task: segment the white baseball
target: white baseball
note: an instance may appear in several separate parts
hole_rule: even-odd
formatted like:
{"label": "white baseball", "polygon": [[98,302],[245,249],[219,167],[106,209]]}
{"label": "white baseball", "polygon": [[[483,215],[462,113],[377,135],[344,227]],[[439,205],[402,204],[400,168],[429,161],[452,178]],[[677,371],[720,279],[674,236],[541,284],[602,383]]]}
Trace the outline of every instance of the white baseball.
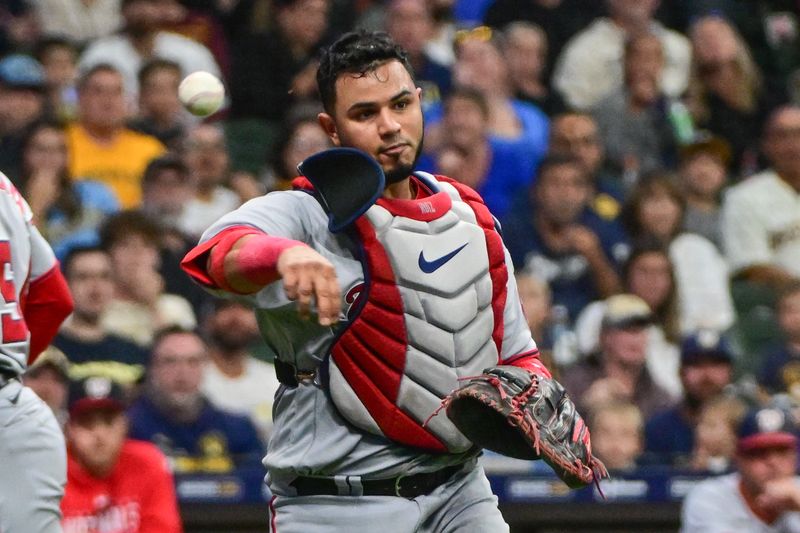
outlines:
{"label": "white baseball", "polygon": [[178,88],[178,95],[180,100],[186,109],[195,116],[207,116],[214,113],[221,107],[225,97],[225,90],[223,84],[217,77],[210,73],[205,71],[197,71],[190,74],[183,79]]}

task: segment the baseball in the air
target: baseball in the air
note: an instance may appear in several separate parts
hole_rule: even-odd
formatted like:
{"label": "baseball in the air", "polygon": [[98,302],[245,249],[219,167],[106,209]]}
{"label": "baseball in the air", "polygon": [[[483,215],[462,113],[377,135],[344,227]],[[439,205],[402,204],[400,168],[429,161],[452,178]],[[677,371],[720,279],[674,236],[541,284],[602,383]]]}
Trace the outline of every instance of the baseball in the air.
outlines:
{"label": "baseball in the air", "polygon": [[223,84],[217,77],[210,73],[205,71],[197,71],[190,74],[183,79],[178,88],[178,95],[180,100],[187,110],[194,115],[199,116],[207,116],[212,114],[220,108],[225,98],[225,90]]}

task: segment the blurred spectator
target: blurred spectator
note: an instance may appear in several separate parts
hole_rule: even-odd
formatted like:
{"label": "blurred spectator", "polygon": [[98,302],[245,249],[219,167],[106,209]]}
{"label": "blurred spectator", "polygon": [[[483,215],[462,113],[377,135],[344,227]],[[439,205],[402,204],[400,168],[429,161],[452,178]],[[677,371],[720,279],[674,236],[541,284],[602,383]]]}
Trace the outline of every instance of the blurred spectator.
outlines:
{"label": "blurred spectator", "polygon": [[771,287],[778,287],[800,276],[800,209],[798,205],[800,186],[800,106],[785,106],[774,111],[767,120],[763,136],[763,150],[772,167],[730,188],[726,194],[723,203],[723,235],[726,257],[734,275],[739,279]]}
{"label": "blurred spectator", "polygon": [[179,326],[189,330],[196,327],[197,322],[190,304],[181,296],[164,292],[165,281],[159,271],[160,265],[160,226],[140,211],[124,211],[108,219],[101,230],[101,242],[111,259],[115,296],[102,317],[102,324],[108,330],[145,347],[151,343],[155,332],[168,326]]}
{"label": "blurred spectator", "polygon": [[424,106],[443,100],[450,91],[451,81],[451,75],[448,66],[440,63],[431,57],[428,52],[427,47],[433,37],[434,23],[429,2],[425,0],[389,0],[386,11],[385,27],[388,34],[407,52],[417,86],[422,88],[422,101]]}
{"label": "blurred spectator", "polygon": [[69,379],[69,362],[65,354],[57,348],[51,345],[28,367],[22,378],[26,386],[33,390],[50,408],[61,426],[67,421],[67,398]]}
{"label": "blurred spectator", "polygon": [[651,32],[632,35],[626,42],[624,48],[624,84],[601,99],[592,110],[598,124],[608,160],[617,172],[626,176],[638,176],[666,167],[674,162],[674,135],[667,117],[668,101],[660,85],[664,68],[664,55],[659,37]]}
{"label": "blurred spectator", "polygon": [[138,73],[139,95],[139,101],[138,114],[128,124],[131,129],[155,137],[171,150],[176,151],[180,149],[187,125],[186,111],[182,107],[178,97],[178,87],[182,78],[180,66],[176,62],[162,59],[153,59],[144,64]]}
{"label": "blurred spectator", "polygon": [[113,190],[122,206],[128,208],[138,206],[141,201],[141,180],[144,169],[150,160],[164,152],[164,147],[156,138],[132,131],[125,126],[127,116],[122,75],[111,65],[99,64],[87,71],[79,81],[79,119],[67,128],[70,159],[70,174],[75,180],[91,179],[103,182]]}
{"label": "blurred spectator", "polygon": [[249,417],[259,432],[262,442],[266,443],[272,428],[272,408],[276,393],[280,385],[273,365],[256,359],[250,351],[251,346],[260,340],[258,325],[253,310],[238,302],[218,299],[215,311],[207,318],[204,331],[208,340],[210,359],[204,370],[201,389],[205,396],[216,406],[226,411]]}
{"label": "blurred spectator", "polygon": [[796,475],[798,464],[797,430],[791,414],[781,409],[769,407],[750,412],[739,425],[735,461],[737,472],[707,480],[692,489],[683,501],[681,533],[705,533],[710,531],[787,532],[800,531],[800,479]]}
{"label": "blurred spectator", "polygon": [[224,0],[218,1],[196,0],[160,0],[169,13],[162,28],[166,31],[182,35],[205,46],[212,54],[224,77],[227,78],[230,72],[230,53],[229,44],[223,23],[225,16],[226,5],[252,2],[246,2]]}
{"label": "blurred spectator", "polygon": [[75,119],[77,115],[78,96],[76,87],[78,76],[77,66],[78,56],[78,47],[71,41],[62,37],[49,37],[38,41],[35,50],[35,57],[42,65],[47,83],[49,106],[53,115],[59,120],[68,121]]}
{"label": "blurred spectator", "polygon": [[22,146],[22,166],[20,178],[23,193],[29,204],[40,231],[51,244],[57,257],[62,260],[72,247],[95,244],[99,241],[98,230],[106,216],[119,211],[119,203],[115,195],[105,184],[92,180],[73,181],[68,170],[67,136],[65,130],[58,124],[51,122],[39,122],[32,127]]}
{"label": "blurred spectator", "polygon": [[776,305],[777,313],[777,319],[782,335],[780,340],[766,349],[759,377],[759,382],[770,394],[787,393],[800,403],[800,281],[794,281],[782,289]]}
{"label": "blurred spectator", "polygon": [[546,74],[548,45],[547,36],[541,28],[534,24],[520,21],[512,23],[504,28],[503,51],[507,61],[515,98],[534,104],[546,114],[551,117],[566,110],[566,106],[561,96],[550,88]]}
{"label": "blurred spectator", "polygon": [[601,460],[609,471],[613,472],[630,471],[636,469],[643,452],[643,417],[638,407],[634,403],[613,401],[594,407],[588,424],[592,435],[592,450],[595,456]]}
{"label": "blurred spectator", "polygon": [[185,163],[188,168],[194,188],[193,195],[184,206],[180,221],[180,227],[187,235],[198,237],[214,222],[223,215],[238,207],[241,203],[240,197],[225,185],[229,177],[229,156],[224,132],[220,126],[209,124],[199,124],[190,130],[185,140],[183,156]]}
{"label": "blurred spectator", "polygon": [[702,236],[682,231],[682,223],[686,203],[674,177],[668,174],[654,174],[643,179],[632,189],[621,215],[632,239],[653,238],[668,248],[673,267],[677,292],[680,324],[680,332],[685,335],[701,329],[712,329],[722,332],[732,325],[735,317],[728,281],[728,266],[714,245]]}
{"label": "blurred spectator", "polygon": [[683,226],[686,231],[703,236],[714,244],[718,250],[722,251],[722,191],[728,180],[728,168],[731,157],[731,149],[727,142],[720,137],[702,133],[691,143],[680,148],[679,176],[686,203]]}
{"label": "blurred spectator", "polygon": [[276,145],[274,154],[267,170],[269,189],[287,189],[291,187],[291,182],[298,174],[297,165],[305,159],[313,154],[331,147],[331,141],[317,120],[316,113],[306,113],[305,111],[296,117],[287,116]]}
{"label": "blurred spectator", "polygon": [[183,212],[187,204],[193,198],[195,187],[190,177],[188,168],[178,156],[168,154],[152,160],[145,171],[142,184],[143,192],[142,213],[156,222],[160,227],[161,232],[159,240],[160,265],[159,270],[165,282],[164,292],[181,296],[189,302],[197,317],[205,315],[214,297],[194,283],[180,271],[179,262],[197,242],[196,237],[190,237],[182,229]]}
{"label": "blurred spectator", "polygon": [[269,32],[240,35],[237,41],[232,44],[232,60],[230,82],[231,104],[230,113],[232,118],[256,118],[268,121],[275,125],[279,124],[291,103],[314,97],[316,93],[315,79],[317,67],[316,54],[321,41],[328,27],[330,4],[329,0],[275,0],[272,5],[275,27]]}
{"label": "blurred spectator", "polygon": [[545,280],[552,290],[554,304],[566,305],[571,321],[591,301],[609,296],[619,290],[620,282],[617,270],[621,251],[627,256],[627,246],[615,227],[595,215],[588,207],[591,191],[591,185],[583,165],[576,158],[552,156],[545,159],[540,165],[538,178],[527,195],[521,195],[503,224],[504,238],[516,269],[525,269]]}
{"label": "blurred spectator", "polygon": [[37,0],[31,3],[36,6],[36,10],[42,34],[48,37],[62,37],[67,38],[82,47],[99,38],[106,37],[119,29],[123,22],[120,12],[121,0],[45,0]]}
{"label": "blurred spectator", "polygon": [[0,49],[0,56],[16,51],[29,49],[39,36],[39,26],[35,11],[29,0],[6,0],[0,4]]}
{"label": "blurred spectator", "polygon": [[124,25],[118,34],[94,40],[83,52],[80,59],[80,69],[83,74],[99,64],[108,64],[114,66],[122,75],[126,94],[135,102],[138,92],[137,75],[143,64],[154,57],[171,60],[179,64],[184,75],[200,70],[207,71],[219,77],[221,72],[212,55],[206,47],[196,41],[174,33],[163,31],[162,27],[172,19],[172,2],[157,0],[121,0],[121,9]]}
{"label": "blurred spectator", "polygon": [[620,204],[624,198],[623,185],[627,185],[618,175],[611,172],[606,163],[605,152],[595,119],[589,114],[573,112],[566,112],[552,117],[549,145],[550,153],[561,156],[571,156],[579,159],[587,171],[592,187],[590,205],[595,214],[605,220],[613,220],[617,217],[621,208]]}
{"label": "blurred spectator", "polygon": [[733,3],[732,9],[726,9],[725,14],[743,35],[753,54],[756,63],[762,71],[769,85],[777,87],[781,90],[785,89],[787,80],[791,80],[793,72],[797,80],[797,70],[800,66],[800,14],[795,0],[756,0],[744,2],[740,1]]}
{"label": "blurred spectator", "polygon": [[[527,324],[540,352],[553,350],[552,313],[552,297],[549,286],[544,280],[524,270],[516,272],[515,279],[521,304],[523,308]],[[552,372],[554,366],[548,365]]]}
{"label": "blurred spectator", "polygon": [[426,50],[429,56],[437,62],[447,67],[451,67],[455,60],[454,50],[452,45],[456,29],[456,23],[454,17],[454,8],[455,0],[433,0],[429,3],[433,22],[433,29],[432,36],[426,45]]}
{"label": "blurred spectator", "polygon": [[[444,113],[441,125],[444,134],[445,144],[435,156],[436,160],[429,169],[448,176],[456,176],[459,181],[478,191],[494,216],[500,219],[506,216],[514,199],[525,192],[532,178],[533,169],[517,156],[518,149],[507,143],[490,136],[488,127],[489,111],[487,103],[482,93],[472,88],[465,87],[454,89],[444,102]],[[456,165],[448,164],[445,159],[449,150],[455,150],[463,155]],[[424,169],[429,164],[421,159],[417,167]]]}
{"label": "blurred spectator", "polygon": [[517,157],[526,159],[532,170],[546,152],[549,121],[546,115],[538,108],[528,103],[515,99],[507,62],[504,56],[501,44],[502,36],[487,27],[483,26],[456,34],[455,44],[456,61],[453,67],[453,80],[455,85],[471,87],[482,93],[487,102],[489,111],[488,120],[490,134],[497,139],[512,143],[519,149]]}
{"label": "blurred spectator", "polygon": [[757,169],[758,135],[768,110],[784,97],[779,91],[765,89],[758,66],[754,62],[747,45],[733,26],[725,20],[717,16],[708,16],[695,21],[690,31],[693,47],[692,73],[688,94],[688,104],[698,126],[724,138],[729,142],[735,158],[732,162],[732,169],[735,176],[745,176]]}
{"label": "blurred spectator", "polygon": [[723,394],[705,403],[699,413],[695,430],[694,446],[689,462],[689,466],[692,470],[705,472],[722,473],[732,468],[736,447],[736,430],[746,411],[746,404],[732,395]]}
{"label": "blurred spectator", "polygon": [[75,303],[73,313],[63,325],[52,344],[65,353],[71,362],[70,376],[78,378],[94,375],[109,377],[130,390],[139,382],[144,375],[147,353],[137,345],[114,334],[104,327],[102,319],[112,300],[114,288],[112,278],[111,260],[106,252],[98,248],[75,248],[67,255],[62,266]]}
{"label": "blurred spectator", "polygon": [[558,59],[553,76],[553,84],[571,106],[581,110],[591,109],[599,100],[623,84],[623,58],[625,41],[633,35],[648,32],[655,34],[661,41],[665,61],[661,84],[664,93],[671,97],[679,97],[687,88],[691,54],[690,43],[682,34],[669,30],[652,18],[659,0],[606,0],[608,16],[597,19],[571,39],[566,45]]}
{"label": "blurred spectator", "polygon": [[708,402],[721,394],[725,386],[731,383],[734,355],[729,345],[717,332],[710,330],[703,330],[685,338],[681,345],[681,356],[680,377],[683,388],[683,395],[680,403],[647,419],[645,431],[647,451],[658,464],[670,464],[676,466],[687,466],[695,446],[695,434],[700,412]]}
{"label": "blurred spectator", "polygon": [[642,415],[646,419],[655,413],[674,404],[673,398],[663,389],[655,383],[646,367],[647,347],[647,327],[654,318],[646,303],[638,297],[630,294],[618,294],[607,299],[601,327],[599,351],[586,360],[563,370],[561,376],[564,387],[575,400],[580,412],[592,417],[592,408],[613,401],[633,402],[640,408]]}
{"label": "blurred spectator", "polygon": [[[647,303],[653,313],[654,320],[648,327],[647,358],[647,368],[654,381],[672,395],[677,397],[683,392],[679,376],[680,354],[676,344],[679,339],[676,290],[674,281],[672,265],[666,249],[655,242],[645,242],[636,244],[623,268],[622,281],[624,291],[639,297]],[[576,335],[578,354],[572,354],[572,359],[587,357],[598,350],[602,319],[605,309],[605,301],[594,301],[586,306],[576,318],[574,329]]]}
{"label": "blurred spectator", "polygon": [[255,428],[248,418],[222,411],[211,404],[201,392],[203,370],[208,358],[208,348],[196,333],[173,328],[160,332],[153,343],[145,390],[129,409],[131,437],[155,443],[169,458],[176,473],[227,473],[240,466],[258,466],[263,454],[263,448]]}
{"label": "blurred spectator", "polygon": [[[143,197],[141,211],[152,218],[162,227],[166,234],[162,234],[162,238],[173,238],[173,232],[184,236],[182,228],[183,216],[186,205],[192,200],[195,192],[195,187],[191,179],[188,167],[181,158],[169,153],[150,161],[144,173],[142,184]],[[182,240],[189,238],[185,236]]]}
{"label": "blurred spectator", "polygon": [[63,515],[62,524],[65,533],[113,531],[180,533],[182,528],[172,475],[163,454],[152,444],[127,438],[128,426],[123,393],[114,382],[107,378],[95,376],[71,383],[69,393],[69,418],[65,431],[68,449],[66,490],[61,506]]}
{"label": "blurred spectator", "polygon": [[18,188],[22,188],[19,180],[21,168],[21,149],[24,138],[33,124],[45,116],[47,100],[46,93],[46,82],[43,69],[39,62],[29,56],[14,54],[0,60],[0,168]]}
{"label": "blurred spectator", "polygon": [[500,29],[517,21],[529,22],[540,26],[546,34],[549,45],[546,64],[546,78],[549,79],[557,57],[568,40],[596,17],[601,15],[603,11],[602,2],[587,2],[583,0],[494,0],[485,14],[484,23],[492,27]]}

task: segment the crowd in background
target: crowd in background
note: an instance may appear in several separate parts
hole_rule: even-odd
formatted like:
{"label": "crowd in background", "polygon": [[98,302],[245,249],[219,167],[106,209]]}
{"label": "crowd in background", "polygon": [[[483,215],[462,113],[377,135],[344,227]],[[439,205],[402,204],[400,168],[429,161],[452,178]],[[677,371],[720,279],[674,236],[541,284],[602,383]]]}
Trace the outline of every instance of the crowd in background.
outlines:
{"label": "crowd in background", "polygon": [[[502,226],[530,327],[543,356],[589,420],[595,451],[614,472],[655,464],[719,473],[731,468],[738,424],[748,406],[778,405],[792,410],[800,401],[800,1],[786,0],[8,0],[0,8],[0,167],[28,200],[39,228],[55,249],[75,298],[75,310],[49,351],[25,378],[67,420],[66,381],[103,375],[126,392],[130,437],[152,441],[170,458],[173,472],[227,472],[239,465],[257,463],[267,445],[277,381],[251,312],[236,302],[220,302],[190,283],[178,263],[212,221],[257,195],[290,187],[299,161],[331,145],[316,120],[316,56],[321,46],[354,27],[385,30],[407,50],[422,94],[426,129],[419,169],[450,176],[478,190]],[[183,76],[200,69],[222,77],[228,93],[225,109],[202,120],[180,106],[176,90]]]}

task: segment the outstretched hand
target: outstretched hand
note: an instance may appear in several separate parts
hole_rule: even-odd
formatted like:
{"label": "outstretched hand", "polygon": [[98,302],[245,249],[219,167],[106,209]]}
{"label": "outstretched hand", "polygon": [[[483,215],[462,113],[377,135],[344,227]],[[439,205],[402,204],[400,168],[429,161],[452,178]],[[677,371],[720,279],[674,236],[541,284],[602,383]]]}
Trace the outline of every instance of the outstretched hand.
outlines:
{"label": "outstretched hand", "polygon": [[288,298],[297,301],[299,314],[305,317],[310,316],[312,297],[316,302],[319,324],[326,327],[338,322],[341,306],[340,290],[335,270],[331,262],[314,250],[306,246],[293,246],[283,251],[278,258],[277,270],[283,281],[284,289]]}

